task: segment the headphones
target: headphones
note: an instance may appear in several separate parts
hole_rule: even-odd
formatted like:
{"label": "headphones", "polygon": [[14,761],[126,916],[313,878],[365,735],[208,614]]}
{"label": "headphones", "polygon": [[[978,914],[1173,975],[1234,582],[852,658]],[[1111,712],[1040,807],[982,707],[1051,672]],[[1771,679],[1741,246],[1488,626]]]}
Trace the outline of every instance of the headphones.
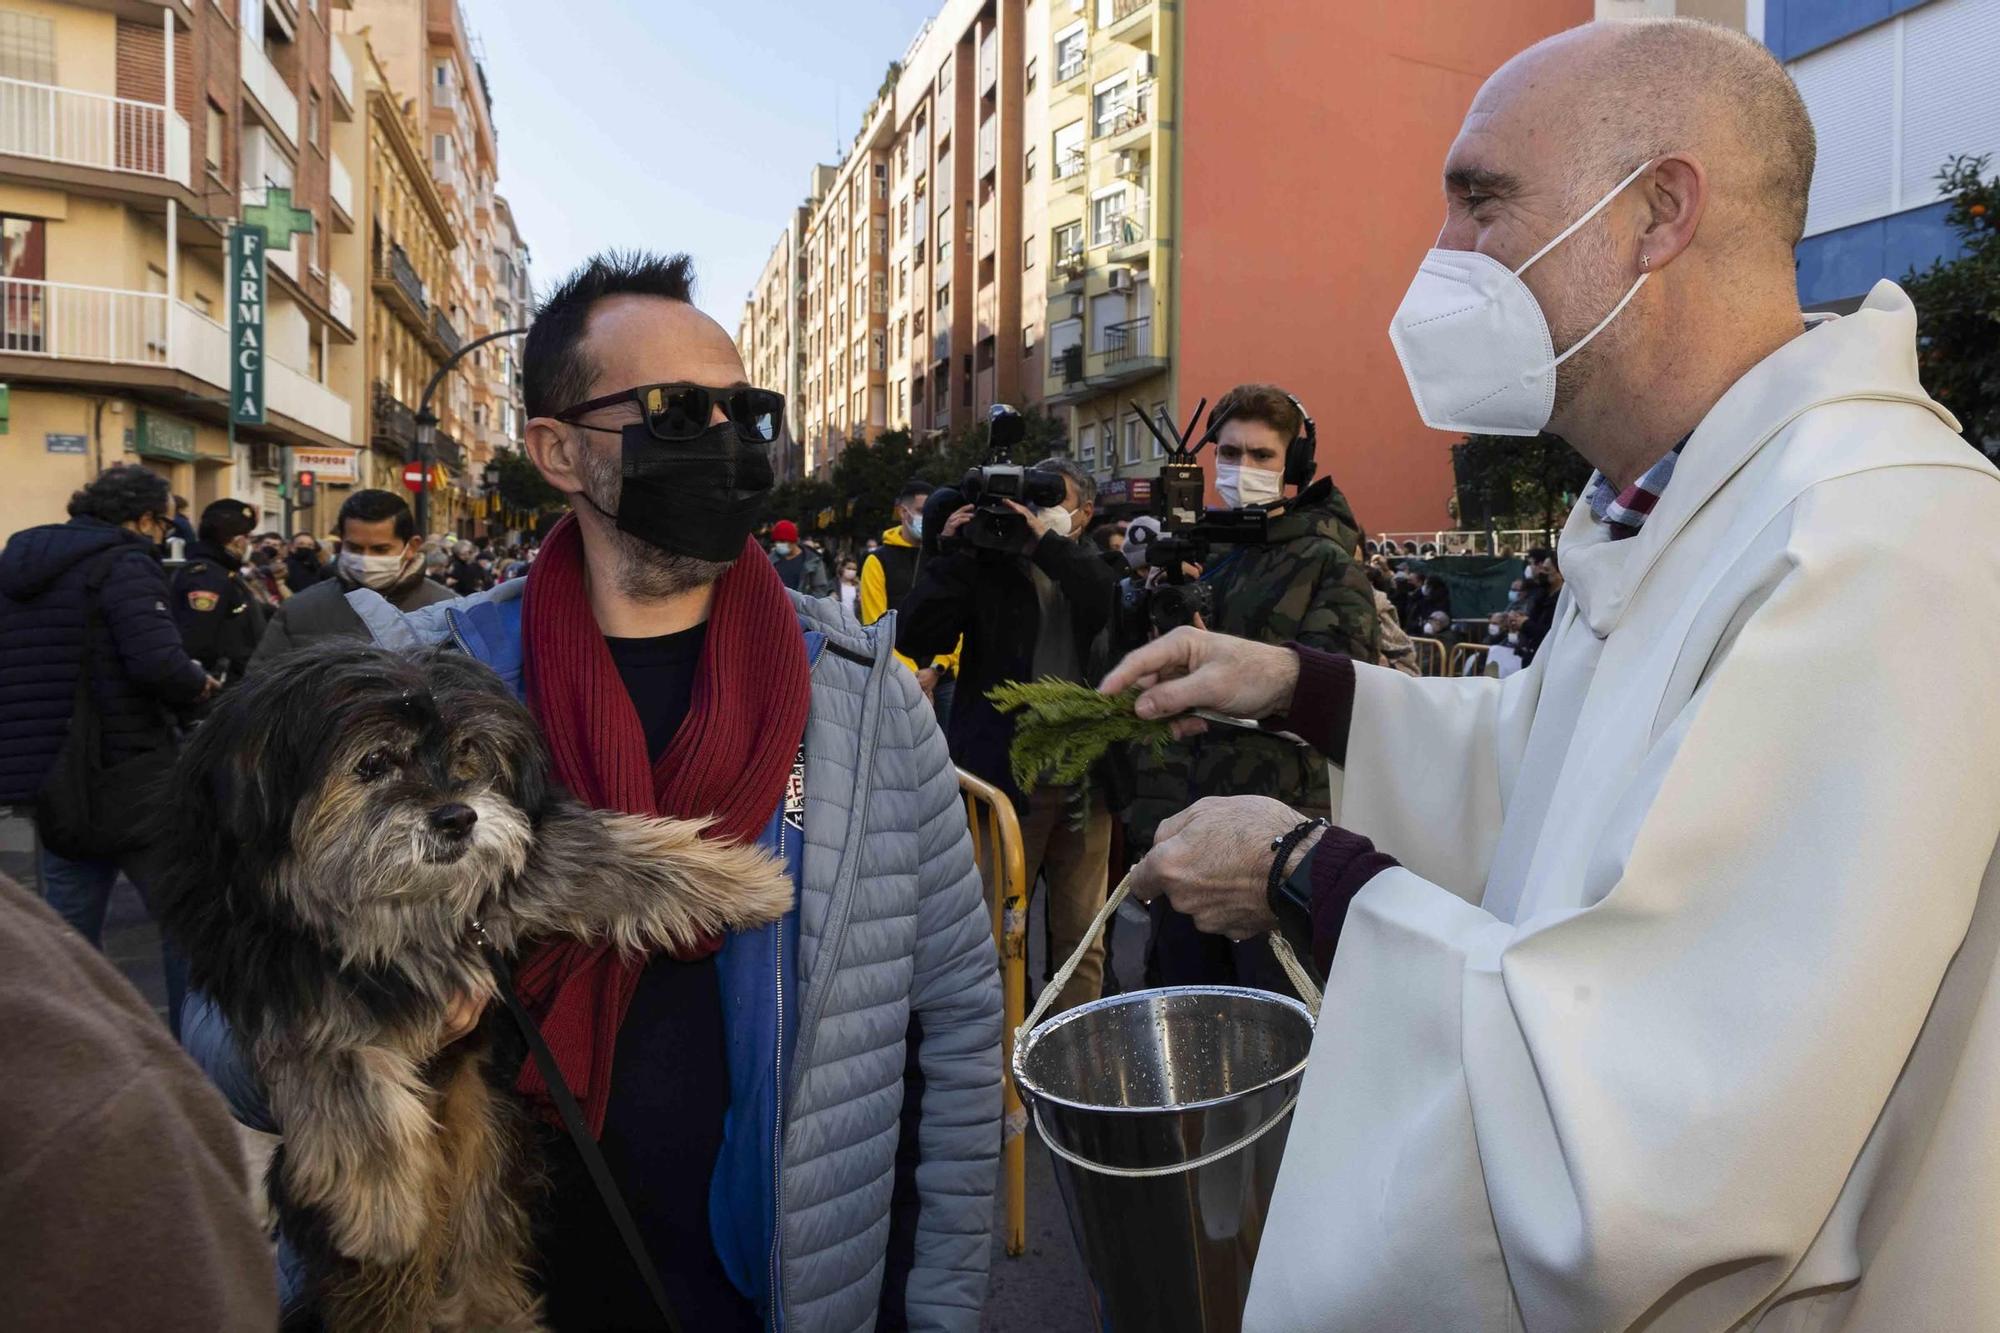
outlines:
{"label": "headphones", "polygon": [[1302,490],[1312,481],[1317,472],[1316,449],[1316,426],[1313,419],[1296,396],[1288,392],[1284,395],[1298,413],[1303,423],[1301,432],[1287,445],[1282,479],[1285,484],[1296,486]]}

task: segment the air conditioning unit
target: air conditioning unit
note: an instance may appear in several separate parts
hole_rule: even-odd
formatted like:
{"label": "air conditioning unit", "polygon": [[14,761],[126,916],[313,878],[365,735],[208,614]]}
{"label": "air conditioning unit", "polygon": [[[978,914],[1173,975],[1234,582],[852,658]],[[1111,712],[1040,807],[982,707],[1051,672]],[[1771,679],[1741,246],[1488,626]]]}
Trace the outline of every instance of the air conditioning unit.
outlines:
{"label": "air conditioning unit", "polygon": [[1143,82],[1155,80],[1157,76],[1158,57],[1156,53],[1146,52],[1138,58],[1133,67],[1136,80]]}
{"label": "air conditioning unit", "polygon": [[1136,177],[1140,171],[1140,161],[1139,154],[1131,150],[1120,150],[1115,154],[1114,163],[1115,174],[1124,178]]}
{"label": "air conditioning unit", "polygon": [[250,466],[254,472],[276,472],[279,466],[277,446],[269,442],[253,441],[250,445]]}
{"label": "air conditioning unit", "polygon": [[1128,268],[1114,268],[1109,271],[1109,290],[1116,292],[1129,292],[1135,289],[1134,276],[1132,270]]}

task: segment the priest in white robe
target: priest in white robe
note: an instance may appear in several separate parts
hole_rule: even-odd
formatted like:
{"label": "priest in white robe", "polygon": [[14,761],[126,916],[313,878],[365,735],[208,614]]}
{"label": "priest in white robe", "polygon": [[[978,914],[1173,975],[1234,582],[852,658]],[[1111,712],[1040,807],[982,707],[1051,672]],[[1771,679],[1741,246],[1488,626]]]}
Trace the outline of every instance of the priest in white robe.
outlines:
{"label": "priest in white robe", "polygon": [[[1508,679],[1417,679],[1343,659],[1180,630],[1127,658],[1104,688],[1143,685],[1142,715],[1173,716],[1198,707],[1278,720],[1335,758],[1335,827],[1323,830],[1263,798],[1210,798],[1166,824],[1134,887],[1237,939],[1270,928],[1294,902],[1310,915],[1327,994],[1249,1296],[1250,1330],[1990,1330],[2000,1319],[2000,476],[1921,386],[1912,304],[1886,281],[1851,315],[1809,323],[1800,313],[1792,265],[1812,170],[1812,130],[1790,79],[1758,43],[1718,28],[1675,20],[1588,25],[1517,56],[1481,90],[1446,161],[1447,223],[1391,330],[1424,419],[1441,428],[1557,433],[1599,470],[1559,542],[1566,587],[1534,665]],[[1948,631],[1922,630],[1909,597],[1955,610]]]}

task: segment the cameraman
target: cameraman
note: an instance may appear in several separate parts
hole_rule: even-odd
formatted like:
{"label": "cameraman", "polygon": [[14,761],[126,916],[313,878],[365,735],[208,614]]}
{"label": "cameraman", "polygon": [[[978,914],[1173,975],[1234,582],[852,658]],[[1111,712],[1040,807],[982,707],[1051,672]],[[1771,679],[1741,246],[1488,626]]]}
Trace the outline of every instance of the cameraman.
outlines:
{"label": "cameraman", "polygon": [[[1317,468],[1309,422],[1294,397],[1276,386],[1246,383],[1229,391],[1215,408],[1217,489],[1227,507],[1268,506],[1264,544],[1216,548],[1205,569],[1213,600],[1207,628],[1270,645],[1297,642],[1374,664],[1381,656],[1381,625],[1373,587],[1353,554],[1361,546],[1361,530],[1348,502],[1330,478],[1312,479]],[[1135,799],[1128,817],[1128,850],[1136,861],[1152,845],[1158,824],[1207,795],[1270,796],[1308,814],[1331,812],[1325,757],[1292,741],[1245,731],[1220,729],[1173,745],[1160,759],[1141,762]],[[1189,918],[1157,899],[1146,968],[1148,985],[1244,984],[1289,990],[1266,940],[1238,943],[1196,930]]]}
{"label": "cameraman", "polygon": [[[896,649],[910,659],[928,662],[963,642],[958,669],[964,683],[951,710],[947,735],[954,762],[1009,794],[1020,813],[1027,881],[1031,887],[1040,871],[1048,877],[1052,967],[1073,952],[1106,896],[1111,820],[1104,793],[1094,782],[1079,788],[1041,787],[1025,799],[1012,780],[1008,758],[1014,723],[988,701],[987,692],[1002,681],[1056,678],[1089,683],[1104,653],[1099,643],[1111,616],[1115,577],[1093,543],[1081,540],[1094,506],[1096,486],[1089,474],[1060,456],[1036,466],[1064,478],[1063,503],[1038,509],[1005,498],[954,508],[940,528],[937,555],[927,556],[900,611]],[[1099,997],[1102,980],[1102,941],[1088,952],[1057,1001],[1058,1013]],[[1010,550],[976,545],[965,535],[969,523],[989,524],[1008,512],[1019,517],[1020,545]],[[954,493],[940,490],[928,510],[935,514]]]}

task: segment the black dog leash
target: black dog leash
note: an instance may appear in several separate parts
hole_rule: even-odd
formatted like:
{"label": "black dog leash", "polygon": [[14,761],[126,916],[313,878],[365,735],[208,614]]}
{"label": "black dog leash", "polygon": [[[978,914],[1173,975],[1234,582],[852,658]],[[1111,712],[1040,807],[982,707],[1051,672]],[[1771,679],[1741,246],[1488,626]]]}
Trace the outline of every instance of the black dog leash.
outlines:
{"label": "black dog leash", "polygon": [[515,991],[511,969],[480,923],[474,922],[472,928],[495,979],[498,992],[520,1029],[552,1099],[601,1199],[669,1332],[682,1333],[682,1328],[637,1227],[579,1107],[537,1025]]}

